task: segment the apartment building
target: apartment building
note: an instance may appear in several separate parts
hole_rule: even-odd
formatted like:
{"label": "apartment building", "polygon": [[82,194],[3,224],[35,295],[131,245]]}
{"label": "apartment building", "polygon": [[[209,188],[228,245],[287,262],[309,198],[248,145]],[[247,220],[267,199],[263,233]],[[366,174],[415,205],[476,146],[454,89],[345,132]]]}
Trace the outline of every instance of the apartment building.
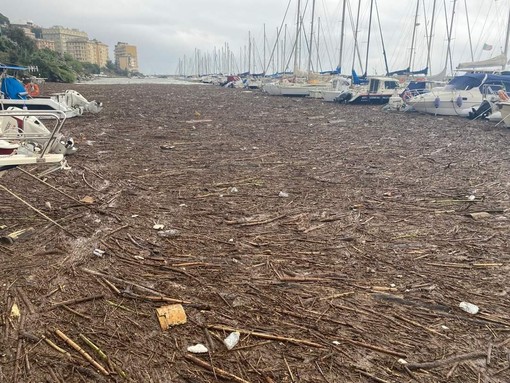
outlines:
{"label": "apartment building", "polygon": [[124,42],[118,42],[114,48],[115,60],[116,67],[122,70],[126,70],[130,72],[138,71],[138,63],[137,50],[136,46],[128,44]]}
{"label": "apartment building", "polygon": [[68,53],[67,48],[67,43],[73,41],[88,41],[88,36],[86,32],[83,32],[76,29],[71,29],[60,26],[54,26],[50,28],[43,28],[42,33],[43,39],[55,41],[55,50],[61,54]]}
{"label": "apartment building", "polygon": [[108,60],[108,46],[96,40],[89,40],[87,33],[74,29],[65,28],[61,26],[55,26],[50,28],[46,28],[42,30],[43,39],[54,41],[56,51],[62,53],[68,53],[75,59],[81,62],[87,62],[96,64],[100,67],[105,67]]}
{"label": "apartment building", "polygon": [[108,59],[108,46],[96,40],[89,40],[85,41],[77,40],[68,41],[66,45],[67,49],[67,53],[71,55],[75,59],[81,62],[87,62],[95,64],[101,67],[105,67],[107,63]]}

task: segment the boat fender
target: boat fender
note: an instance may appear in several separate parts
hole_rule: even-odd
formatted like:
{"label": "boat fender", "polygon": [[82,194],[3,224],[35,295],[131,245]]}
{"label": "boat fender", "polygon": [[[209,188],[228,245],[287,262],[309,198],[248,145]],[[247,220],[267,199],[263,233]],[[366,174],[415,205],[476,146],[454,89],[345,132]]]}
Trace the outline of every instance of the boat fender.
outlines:
{"label": "boat fender", "polygon": [[438,97],[437,96],[434,100],[434,106],[435,108],[439,108],[440,102],[440,98]]}
{"label": "boat fender", "polygon": [[456,99],[456,105],[459,107],[461,107],[463,103],[462,97],[459,95]]}
{"label": "boat fender", "polygon": [[503,90],[502,89],[497,92],[497,93],[501,101],[509,101],[510,99],[509,95]]}

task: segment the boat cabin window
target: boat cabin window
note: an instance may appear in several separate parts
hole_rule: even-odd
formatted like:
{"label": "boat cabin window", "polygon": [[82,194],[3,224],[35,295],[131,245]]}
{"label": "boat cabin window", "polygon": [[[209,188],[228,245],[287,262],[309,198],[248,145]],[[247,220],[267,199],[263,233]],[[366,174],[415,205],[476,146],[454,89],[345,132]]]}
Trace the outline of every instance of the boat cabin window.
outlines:
{"label": "boat cabin window", "polygon": [[385,88],[388,89],[397,89],[398,87],[398,83],[394,81],[385,81]]}
{"label": "boat cabin window", "polygon": [[376,79],[371,79],[370,81],[369,88],[369,92],[377,92],[379,90],[379,86],[380,80]]}

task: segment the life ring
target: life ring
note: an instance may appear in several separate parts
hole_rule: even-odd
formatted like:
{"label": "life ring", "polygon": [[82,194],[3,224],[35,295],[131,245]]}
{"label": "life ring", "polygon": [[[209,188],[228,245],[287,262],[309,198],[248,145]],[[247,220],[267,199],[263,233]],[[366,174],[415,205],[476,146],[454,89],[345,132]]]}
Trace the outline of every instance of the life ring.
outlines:
{"label": "life ring", "polygon": [[38,85],[34,83],[29,83],[24,85],[25,89],[27,92],[29,96],[34,97],[38,96],[40,94],[40,90]]}

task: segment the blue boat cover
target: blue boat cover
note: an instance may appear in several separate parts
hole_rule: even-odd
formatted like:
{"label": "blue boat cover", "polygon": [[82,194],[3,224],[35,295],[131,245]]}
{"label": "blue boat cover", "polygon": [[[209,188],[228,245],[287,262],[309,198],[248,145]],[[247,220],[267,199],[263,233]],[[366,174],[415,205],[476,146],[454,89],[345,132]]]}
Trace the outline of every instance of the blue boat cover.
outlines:
{"label": "blue boat cover", "polygon": [[485,87],[491,86],[504,89],[510,91],[510,75],[485,74],[483,73],[472,73],[454,77],[448,84],[445,89],[462,90],[468,90],[476,87],[487,86]]}
{"label": "blue boat cover", "polygon": [[4,95],[4,97],[11,99],[26,99],[28,94],[23,85],[20,81],[13,77],[6,77],[2,79],[0,90]]}

